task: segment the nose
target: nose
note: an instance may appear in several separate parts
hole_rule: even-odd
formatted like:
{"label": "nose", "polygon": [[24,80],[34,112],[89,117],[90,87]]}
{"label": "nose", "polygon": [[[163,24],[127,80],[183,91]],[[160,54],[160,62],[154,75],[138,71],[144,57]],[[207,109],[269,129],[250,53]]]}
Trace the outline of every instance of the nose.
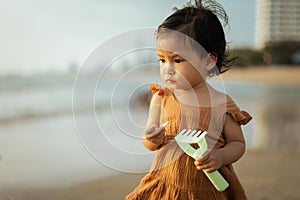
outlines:
{"label": "nose", "polygon": [[170,75],[174,75],[175,73],[175,72],[174,68],[170,66],[166,66],[165,71],[166,73]]}

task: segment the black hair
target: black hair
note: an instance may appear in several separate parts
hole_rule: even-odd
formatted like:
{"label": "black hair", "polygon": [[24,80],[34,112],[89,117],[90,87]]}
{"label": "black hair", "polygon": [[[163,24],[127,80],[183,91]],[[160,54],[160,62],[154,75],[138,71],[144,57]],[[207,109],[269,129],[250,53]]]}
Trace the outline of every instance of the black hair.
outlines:
{"label": "black hair", "polygon": [[175,12],[165,19],[161,25],[160,24],[157,31],[158,33],[163,29],[168,29],[172,30],[177,31],[191,38],[201,45],[207,52],[217,57],[216,66],[208,72],[209,76],[217,75],[226,71],[230,68],[232,64],[234,59],[228,59],[228,55],[226,50],[227,44],[222,24],[219,19],[219,18],[223,21],[223,25],[226,26],[228,23],[228,17],[225,11],[222,6],[218,3],[212,0],[196,0],[195,4],[189,3],[182,8],[181,9],[175,8]]}

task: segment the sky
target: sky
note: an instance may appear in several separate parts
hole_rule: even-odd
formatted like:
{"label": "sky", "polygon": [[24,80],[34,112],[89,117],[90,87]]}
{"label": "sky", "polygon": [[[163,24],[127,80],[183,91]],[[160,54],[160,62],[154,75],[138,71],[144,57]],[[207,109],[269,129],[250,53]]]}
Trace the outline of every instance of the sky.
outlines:
{"label": "sky", "polygon": [[[0,0],[1,7],[0,8],[0,75],[7,74],[24,74],[41,73],[49,71],[66,71],[73,64],[81,65],[90,53],[102,43],[123,32],[146,27],[156,27],[168,16],[172,13],[172,8],[181,6],[188,1],[178,0],[153,0],[149,1],[141,0],[139,1],[133,0],[36,0]],[[222,4],[229,16],[230,30],[226,29],[227,38],[231,47],[254,47],[255,19],[255,0],[240,1],[232,0],[219,0],[218,2]]]}

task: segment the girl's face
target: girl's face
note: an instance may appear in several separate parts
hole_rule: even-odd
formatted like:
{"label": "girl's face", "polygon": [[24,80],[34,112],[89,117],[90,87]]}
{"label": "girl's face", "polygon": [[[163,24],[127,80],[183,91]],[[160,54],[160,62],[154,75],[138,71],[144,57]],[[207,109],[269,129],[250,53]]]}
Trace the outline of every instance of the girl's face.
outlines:
{"label": "girl's face", "polygon": [[157,52],[160,63],[160,74],[163,80],[170,88],[175,89],[189,89],[194,87],[204,82],[205,80],[206,71],[203,64],[204,62],[195,51],[191,45],[186,42],[176,40],[176,37],[166,37],[166,35],[161,36],[163,37],[158,37],[156,42]]}

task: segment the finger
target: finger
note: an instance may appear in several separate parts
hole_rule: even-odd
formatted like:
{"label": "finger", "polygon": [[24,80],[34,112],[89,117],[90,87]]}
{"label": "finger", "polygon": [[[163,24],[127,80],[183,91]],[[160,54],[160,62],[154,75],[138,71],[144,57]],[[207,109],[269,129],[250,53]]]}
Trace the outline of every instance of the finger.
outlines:
{"label": "finger", "polygon": [[214,170],[214,168],[209,162],[208,164],[202,165],[198,165],[197,168],[199,170],[205,170],[206,172]]}
{"label": "finger", "polygon": [[160,133],[158,132],[150,132],[152,133],[148,133],[146,136],[146,139],[152,139],[156,137],[158,137],[156,136]]}
{"label": "finger", "polygon": [[205,170],[207,166],[205,165],[198,165],[195,167],[199,170]]}
{"label": "finger", "polygon": [[164,140],[164,137],[163,137],[159,135],[158,136],[149,138],[147,139],[153,143],[159,143]]}
{"label": "finger", "polygon": [[149,126],[145,129],[145,133],[150,133],[154,132],[157,127],[157,125],[153,124]]}
{"label": "finger", "polygon": [[159,133],[160,132],[165,131],[165,127],[163,126],[161,126],[156,129]]}
{"label": "finger", "polygon": [[155,131],[151,133],[146,135],[146,138],[149,139],[157,138],[161,138],[165,135],[160,132],[162,131],[156,130]]}
{"label": "finger", "polygon": [[209,162],[209,155],[205,155],[207,156],[201,157],[196,158],[196,162],[200,165],[207,164],[205,163]]}
{"label": "finger", "polygon": [[212,167],[208,167],[204,169],[205,171],[205,172],[209,173],[213,172],[217,170],[214,166],[210,166]]}

